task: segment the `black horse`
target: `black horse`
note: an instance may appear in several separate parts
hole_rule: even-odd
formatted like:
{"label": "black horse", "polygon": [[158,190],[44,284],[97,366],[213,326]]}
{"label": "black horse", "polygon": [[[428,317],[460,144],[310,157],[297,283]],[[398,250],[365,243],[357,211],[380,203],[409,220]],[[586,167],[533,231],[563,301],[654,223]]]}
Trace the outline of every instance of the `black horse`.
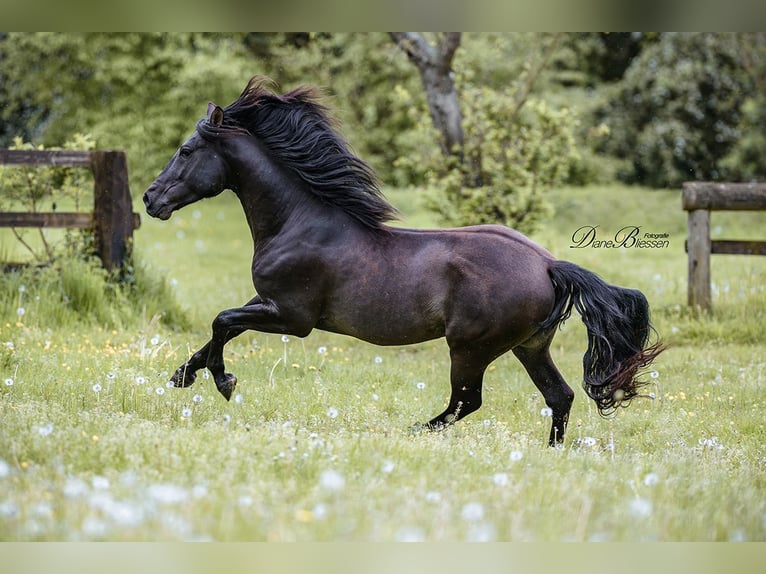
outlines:
{"label": "black horse", "polygon": [[589,346],[584,356],[584,389],[605,415],[639,395],[642,383],[636,375],[663,350],[659,343],[649,344],[651,329],[648,302],[641,292],[609,285],[594,274],[572,263],[556,260],[548,251],[513,229],[495,225],[438,230],[399,229],[385,225],[397,212],[382,196],[375,176],[368,164],[352,154],[314,89],[303,87],[280,96],[270,89],[266,78],[253,77],[237,100],[224,109],[211,103],[206,118],[197,123],[195,133],[182,145],[143,196],[148,214],[166,221],[176,209],[229,189],[239,197],[251,230],[254,247],[252,276],[257,295],[244,306],[223,311],[213,321],[211,339],[172,375],[175,386],[191,386],[199,369],[208,367],[220,392],[229,400],[237,379],[224,368],[223,345],[248,329],[306,337],[314,328],[344,334],[379,345],[404,345],[446,336],[451,358],[451,398],[446,409],[424,426],[441,429],[478,409],[481,405],[483,376],[488,364],[511,349],[521,362],[553,413],[549,444],[562,442],[574,394],[553,363],[548,350],[557,328],[576,308],[587,328]]}

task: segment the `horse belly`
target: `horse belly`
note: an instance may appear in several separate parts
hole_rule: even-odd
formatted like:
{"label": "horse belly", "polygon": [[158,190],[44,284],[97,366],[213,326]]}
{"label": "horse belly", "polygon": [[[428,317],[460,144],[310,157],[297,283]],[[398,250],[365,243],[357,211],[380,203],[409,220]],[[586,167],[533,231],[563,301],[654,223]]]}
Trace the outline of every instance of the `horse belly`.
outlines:
{"label": "horse belly", "polygon": [[400,285],[395,289],[387,289],[385,284],[375,283],[368,283],[368,287],[358,286],[354,289],[347,290],[327,306],[317,325],[319,329],[348,335],[378,345],[406,345],[438,338],[445,335],[445,321],[442,298],[436,292],[425,292],[412,286]]}

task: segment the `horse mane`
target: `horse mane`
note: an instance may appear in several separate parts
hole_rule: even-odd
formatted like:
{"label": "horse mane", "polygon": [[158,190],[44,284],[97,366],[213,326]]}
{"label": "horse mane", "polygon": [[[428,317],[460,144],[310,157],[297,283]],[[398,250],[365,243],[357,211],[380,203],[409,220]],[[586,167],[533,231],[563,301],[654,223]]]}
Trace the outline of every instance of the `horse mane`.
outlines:
{"label": "horse mane", "polygon": [[399,212],[383,198],[376,175],[370,165],[354,154],[345,140],[337,130],[337,123],[321,100],[321,94],[316,88],[303,86],[282,95],[277,94],[272,90],[273,81],[263,76],[254,76],[238,98],[223,110],[223,123],[219,126],[211,126],[207,120],[200,121],[196,127],[203,137],[225,137],[247,133],[261,141],[276,160],[287,167],[307,184],[311,192],[322,201],[343,210],[369,229],[380,230],[383,223],[396,218]]}

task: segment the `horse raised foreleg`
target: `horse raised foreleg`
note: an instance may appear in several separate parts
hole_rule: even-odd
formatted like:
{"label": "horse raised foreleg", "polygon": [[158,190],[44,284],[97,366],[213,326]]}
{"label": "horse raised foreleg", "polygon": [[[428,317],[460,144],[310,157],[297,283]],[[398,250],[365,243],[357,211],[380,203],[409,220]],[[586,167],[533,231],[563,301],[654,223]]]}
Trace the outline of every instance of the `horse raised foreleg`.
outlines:
{"label": "horse raised foreleg", "polygon": [[[179,367],[171,377],[170,380],[176,387],[186,387],[190,386],[195,382],[197,371],[206,366],[210,352],[212,340],[209,340],[202,348],[197,351],[183,364]],[[224,345],[230,340],[241,334],[245,329],[238,332],[234,330],[228,330],[226,334],[226,339]],[[260,302],[260,298],[256,296],[247,303],[246,306],[253,305]]]}
{"label": "horse raised foreleg", "polygon": [[305,317],[289,316],[280,312],[274,303],[257,297],[244,306],[223,311],[214,319],[212,326],[212,336],[208,346],[208,355],[206,361],[206,366],[213,376],[217,388],[228,401],[238,381],[233,374],[225,372],[223,353],[224,345],[232,338],[248,330],[254,330],[263,332],[291,334],[302,337],[308,335],[313,326],[313,322]]}
{"label": "horse raised foreleg", "polygon": [[552,422],[549,438],[549,446],[555,446],[563,443],[564,436],[572,403],[574,398],[574,392],[568,385],[554,364],[549,353],[549,346],[550,340],[541,347],[515,347],[513,352],[523,365],[534,383],[543,396],[547,406],[551,409]]}

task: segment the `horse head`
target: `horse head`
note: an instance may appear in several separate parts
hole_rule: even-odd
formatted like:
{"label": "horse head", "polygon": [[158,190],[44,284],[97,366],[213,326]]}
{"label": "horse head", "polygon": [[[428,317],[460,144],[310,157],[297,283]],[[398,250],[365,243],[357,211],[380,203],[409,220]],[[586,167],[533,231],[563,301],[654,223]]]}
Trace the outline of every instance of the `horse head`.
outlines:
{"label": "horse head", "polygon": [[[198,130],[183,143],[144,194],[143,199],[147,212],[150,216],[165,220],[169,219],[173,212],[187,205],[202,199],[215,196],[227,188],[227,166],[220,150],[214,141],[202,137]],[[214,129],[221,126],[224,120],[224,111],[218,106],[210,102],[208,106],[207,118],[201,122]]]}

